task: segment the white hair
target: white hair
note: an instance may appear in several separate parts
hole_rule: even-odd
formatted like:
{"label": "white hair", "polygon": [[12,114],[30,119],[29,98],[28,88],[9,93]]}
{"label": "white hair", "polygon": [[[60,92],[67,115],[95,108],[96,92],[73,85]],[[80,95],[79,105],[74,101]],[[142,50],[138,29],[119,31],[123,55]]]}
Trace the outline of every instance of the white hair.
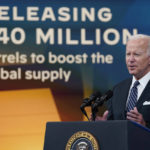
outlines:
{"label": "white hair", "polygon": [[143,34],[135,34],[137,35],[133,35],[129,37],[128,41],[132,40],[141,39],[145,38],[148,39],[148,43],[147,52],[148,56],[150,56],[150,36]]}

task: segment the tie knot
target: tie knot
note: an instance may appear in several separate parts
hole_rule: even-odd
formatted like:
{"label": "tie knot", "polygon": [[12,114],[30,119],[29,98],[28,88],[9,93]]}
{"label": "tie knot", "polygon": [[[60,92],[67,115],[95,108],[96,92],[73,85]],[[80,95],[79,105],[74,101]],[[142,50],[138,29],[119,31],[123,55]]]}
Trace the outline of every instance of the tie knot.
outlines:
{"label": "tie knot", "polygon": [[134,82],[134,86],[132,87],[136,87],[140,84],[138,80]]}

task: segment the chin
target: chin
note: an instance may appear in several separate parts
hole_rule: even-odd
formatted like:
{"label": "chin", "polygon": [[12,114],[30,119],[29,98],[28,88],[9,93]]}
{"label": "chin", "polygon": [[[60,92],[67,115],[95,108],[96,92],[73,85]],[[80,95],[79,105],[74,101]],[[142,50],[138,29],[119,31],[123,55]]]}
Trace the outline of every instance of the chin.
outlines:
{"label": "chin", "polygon": [[135,76],[136,74],[136,72],[134,71],[129,71],[130,74]]}

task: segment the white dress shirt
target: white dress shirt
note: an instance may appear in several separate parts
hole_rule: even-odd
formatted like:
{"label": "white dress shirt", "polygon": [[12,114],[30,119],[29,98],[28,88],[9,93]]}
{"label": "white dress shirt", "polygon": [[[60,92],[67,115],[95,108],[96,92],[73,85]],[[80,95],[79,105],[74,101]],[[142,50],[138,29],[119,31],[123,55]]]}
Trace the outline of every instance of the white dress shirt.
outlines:
{"label": "white dress shirt", "polygon": [[[148,73],[139,80],[138,80],[140,84],[137,86],[138,93],[137,97],[137,101],[138,100],[142,93],[148,83],[150,79],[150,72],[148,72]],[[136,80],[134,76],[133,76],[132,80],[132,84],[131,84],[128,96],[128,99],[131,91],[132,86],[133,88],[134,83]],[[128,103],[128,100],[127,101]]]}

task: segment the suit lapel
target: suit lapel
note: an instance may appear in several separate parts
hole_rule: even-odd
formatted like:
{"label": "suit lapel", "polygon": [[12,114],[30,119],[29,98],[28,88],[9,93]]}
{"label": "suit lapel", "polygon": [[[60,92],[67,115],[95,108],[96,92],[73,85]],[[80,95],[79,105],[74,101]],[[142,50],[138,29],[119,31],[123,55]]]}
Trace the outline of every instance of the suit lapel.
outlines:
{"label": "suit lapel", "polygon": [[139,111],[143,105],[144,100],[145,101],[149,101],[150,99],[150,80],[147,85],[142,93],[142,94],[139,99],[136,105],[136,106],[138,109]]}
{"label": "suit lapel", "polygon": [[126,119],[126,104],[127,100],[130,87],[131,83],[132,83],[132,79],[130,77],[130,79],[126,81],[124,86],[122,90],[120,91],[123,91],[119,94],[121,94],[122,104],[119,106],[121,107],[120,110],[122,110],[122,116],[123,118],[121,119]]}

